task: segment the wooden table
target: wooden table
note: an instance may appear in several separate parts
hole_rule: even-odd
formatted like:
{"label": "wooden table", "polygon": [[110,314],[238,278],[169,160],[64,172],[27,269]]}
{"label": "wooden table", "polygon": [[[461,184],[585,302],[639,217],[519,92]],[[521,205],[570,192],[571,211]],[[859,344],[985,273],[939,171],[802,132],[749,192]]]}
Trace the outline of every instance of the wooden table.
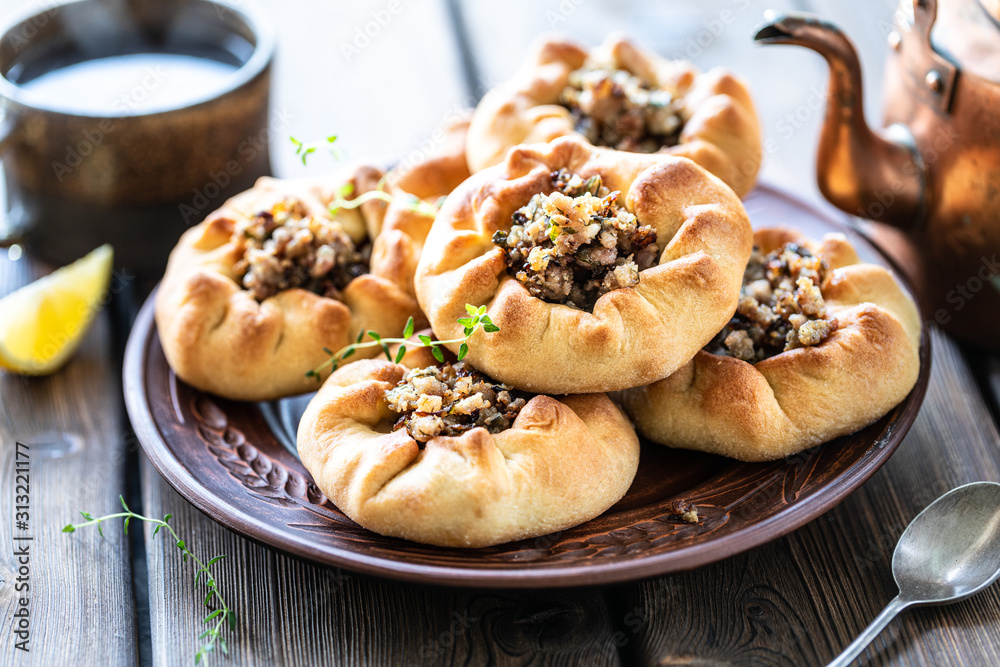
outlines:
{"label": "wooden table", "polygon": [[[394,583],[312,565],[259,546],[217,525],[178,496],[145,461],[121,407],[120,359],[139,287],[126,279],[124,288],[89,333],[79,354],[63,371],[47,379],[26,379],[0,372],[0,544],[0,665],[192,665],[204,610],[201,592],[174,546],[146,531],[108,527],[104,540],[95,532],[59,533],[80,508],[101,515],[116,510],[120,493],[149,516],[175,515],[172,521],[199,554],[229,554],[219,566],[219,580],[239,616],[225,665],[359,664],[821,664],[840,652],[896,592],[889,568],[893,547],[904,526],[929,502],[952,487],[975,480],[1000,480],[996,392],[1000,384],[999,362],[933,331],[933,374],[923,409],[906,440],[886,466],[841,506],[781,540],[696,571],[613,587],[519,593],[444,589]],[[807,1],[716,0],[696,3],[637,0],[508,0],[504,3],[407,0],[367,44],[353,44],[357,31],[394,2],[267,2],[282,37],[274,104],[278,127],[272,138],[277,174],[290,176],[303,172],[285,137],[315,138],[336,132],[351,158],[387,163],[422,147],[434,126],[515,70],[533,36],[551,26],[595,43],[610,29],[624,28],[667,55],[690,56],[703,67],[726,63],[752,80],[766,135],[775,139],[766,157],[765,177],[818,202],[812,171],[825,78],[823,63],[809,51],[753,47],[749,39],[766,6],[809,10]],[[861,658],[861,664],[1000,664],[1000,587],[951,607],[910,610],[883,633]],[[31,653],[16,652],[12,633],[19,565],[12,555],[15,440],[31,442]],[[837,21],[857,40],[866,70],[868,100],[877,100],[892,2],[816,3],[819,12]],[[0,295],[44,271],[29,259],[12,262],[0,253]],[[317,154],[310,172],[335,166]],[[22,4],[5,0],[0,10]]]}

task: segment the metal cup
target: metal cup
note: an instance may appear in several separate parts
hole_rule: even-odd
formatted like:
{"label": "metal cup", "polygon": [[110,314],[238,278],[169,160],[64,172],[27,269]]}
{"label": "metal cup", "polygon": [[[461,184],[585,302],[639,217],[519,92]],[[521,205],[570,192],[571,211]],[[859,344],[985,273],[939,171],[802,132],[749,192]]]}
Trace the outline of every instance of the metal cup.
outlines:
{"label": "metal cup", "polygon": [[[21,16],[0,33],[0,148],[7,189],[7,216],[0,224],[0,238],[23,243],[37,258],[63,265],[106,241],[114,245],[118,263],[142,274],[160,273],[171,248],[186,227],[198,222],[231,195],[251,187],[258,177],[270,174],[268,113],[270,77],[275,41],[273,30],[252,6],[216,0],[74,0]],[[74,100],[40,102],[21,85],[49,70],[92,59],[151,52],[191,55],[229,62],[238,68],[204,97],[167,108],[129,108],[128,99],[108,112],[95,113],[74,108]]]}

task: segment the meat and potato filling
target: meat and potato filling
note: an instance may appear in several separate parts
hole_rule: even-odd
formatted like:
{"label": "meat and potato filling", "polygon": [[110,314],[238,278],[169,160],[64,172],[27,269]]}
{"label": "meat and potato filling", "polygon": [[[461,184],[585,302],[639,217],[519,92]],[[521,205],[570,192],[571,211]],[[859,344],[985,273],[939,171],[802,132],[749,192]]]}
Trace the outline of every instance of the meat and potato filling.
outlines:
{"label": "meat and potato filling", "polygon": [[655,265],[658,259],[657,236],[653,227],[639,224],[637,217],[616,203],[621,193],[604,187],[599,175],[586,179],[562,169],[551,174],[553,193],[534,195],[528,204],[515,212],[510,232],[497,231],[492,241],[503,249],[507,265],[514,276],[531,294],[548,302],[563,304],[582,310],[592,310],[598,298],[609,291],[638,285],[640,272]]}
{"label": "meat and potato filling", "polygon": [[394,388],[386,392],[385,397],[389,408],[400,415],[394,426],[394,431],[403,428],[419,443],[424,443],[438,436],[456,436],[477,427],[484,427],[491,433],[497,433],[510,428],[529,395],[494,381],[461,362],[410,370]]}
{"label": "meat and potato filling", "polygon": [[262,301],[281,291],[293,288],[302,288],[323,296],[339,299],[341,291],[355,278],[368,272],[370,244],[366,242],[360,249],[338,222],[311,216],[301,202],[287,198],[267,210],[260,211],[250,219],[237,222],[233,237],[243,253],[233,270],[241,284],[258,301]]}
{"label": "meat and potato filling", "polygon": [[825,303],[820,289],[830,269],[825,261],[795,243],[790,243],[765,255],[755,246],[744,275],[737,311],[727,325],[705,349],[709,352],[731,356],[753,363],[796,348],[818,345],[828,338],[838,327],[837,319],[827,317]]}
{"label": "meat and potato filling", "polygon": [[680,112],[680,102],[670,91],[654,88],[646,81],[625,71],[596,68],[585,68],[571,72],[567,87],[561,92],[560,103],[570,110],[576,130],[592,144],[633,152],[651,153],[678,143],[683,121]]}

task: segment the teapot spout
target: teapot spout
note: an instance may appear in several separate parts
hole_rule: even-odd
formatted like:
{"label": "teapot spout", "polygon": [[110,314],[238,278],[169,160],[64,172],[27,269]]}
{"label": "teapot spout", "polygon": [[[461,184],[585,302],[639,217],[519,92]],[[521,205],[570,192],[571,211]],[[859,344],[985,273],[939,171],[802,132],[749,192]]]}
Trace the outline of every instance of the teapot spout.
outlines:
{"label": "teapot spout", "polygon": [[759,28],[754,38],[758,44],[797,44],[818,52],[827,62],[830,70],[826,109],[817,158],[817,179],[820,190],[830,202],[850,214],[906,228],[915,225],[923,215],[926,205],[924,201],[926,170],[908,128],[903,125],[893,125],[884,132],[873,131],[865,121],[860,63],[853,43],[834,25],[806,14],[767,15],[767,22]]}

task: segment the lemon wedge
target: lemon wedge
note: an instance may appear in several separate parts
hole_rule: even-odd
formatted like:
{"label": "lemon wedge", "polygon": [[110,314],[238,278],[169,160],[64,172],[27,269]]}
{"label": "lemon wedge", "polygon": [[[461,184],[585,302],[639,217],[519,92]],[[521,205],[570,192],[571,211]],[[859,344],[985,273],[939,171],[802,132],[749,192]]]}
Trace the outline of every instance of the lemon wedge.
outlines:
{"label": "lemon wedge", "polygon": [[0,299],[0,366],[16,373],[28,375],[46,375],[58,370],[79,346],[90,324],[103,305],[113,266],[113,251],[110,245],[103,245],[79,260],[11,293]]}

